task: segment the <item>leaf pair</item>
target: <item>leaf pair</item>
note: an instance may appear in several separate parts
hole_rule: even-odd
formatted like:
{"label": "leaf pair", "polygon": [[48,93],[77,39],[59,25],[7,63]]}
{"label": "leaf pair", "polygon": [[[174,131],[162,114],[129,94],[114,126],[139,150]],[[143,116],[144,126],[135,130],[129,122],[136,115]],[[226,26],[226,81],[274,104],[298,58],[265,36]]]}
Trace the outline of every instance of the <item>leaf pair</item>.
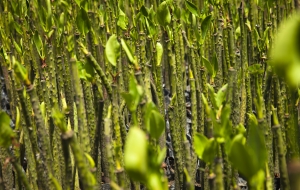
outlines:
{"label": "leaf pair", "polygon": [[[105,50],[105,54],[108,61],[114,66],[118,65],[117,64],[117,61],[121,54],[121,47],[119,42],[118,41],[117,36],[113,34],[108,40],[106,44]],[[122,47],[126,54],[130,62],[136,66],[137,64],[137,59],[133,54],[131,50],[126,43],[125,40],[121,39],[121,43]]]}

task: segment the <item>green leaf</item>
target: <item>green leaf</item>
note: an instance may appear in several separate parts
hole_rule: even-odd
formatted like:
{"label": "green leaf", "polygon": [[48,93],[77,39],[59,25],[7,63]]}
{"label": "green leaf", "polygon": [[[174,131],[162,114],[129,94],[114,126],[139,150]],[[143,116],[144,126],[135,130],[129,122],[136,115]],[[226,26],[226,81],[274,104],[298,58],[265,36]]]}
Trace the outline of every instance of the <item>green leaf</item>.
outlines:
{"label": "green leaf", "polygon": [[144,17],[148,17],[148,13],[149,15],[147,8],[143,5],[140,9],[140,11]]}
{"label": "green leaf", "polygon": [[14,40],[13,39],[13,43],[15,48],[18,53],[18,54],[22,55],[22,50],[18,43]]}
{"label": "green leaf", "polygon": [[115,34],[113,34],[108,40],[106,44],[105,50],[105,54],[109,62],[114,66],[118,65],[117,64],[117,60],[119,57],[121,53],[120,45]]}
{"label": "green leaf", "polygon": [[90,168],[94,168],[95,167],[95,163],[93,159],[88,153],[84,153],[85,157],[86,157],[89,164]]}
{"label": "green leaf", "polygon": [[124,154],[124,164],[126,172],[132,180],[137,181],[145,181],[147,178],[146,173],[147,175],[148,169],[148,143],[146,135],[142,130],[137,127],[132,127],[130,129],[126,140]]}
{"label": "green leaf", "polygon": [[20,80],[26,84],[26,85],[30,85],[30,82],[28,78],[28,73],[26,69],[22,64],[15,60],[14,56],[13,59],[13,67],[16,75],[19,79]]}
{"label": "green leaf", "polygon": [[65,24],[65,14],[63,11],[60,15],[59,20],[59,26],[62,30]]}
{"label": "green leaf", "polygon": [[36,30],[33,37],[33,38],[35,46],[41,58],[43,58],[43,52],[42,54],[43,50],[43,43],[40,36]]}
{"label": "green leaf", "polygon": [[203,160],[207,163],[213,163],[215,157],[216,157],[218,149],[218,145],[217,141],[213,138],[212,138],[210,139],[209,139],[207,143],[203,152]]}
{"label": "green leaf", "polygon": [[241,142],[237,141],[233,141],[232,143],[228,157],[234,167],[240,171],[247,179],[248,180],[257,172],[254,165],[255,165],[253,162],[253,157],[257,156],[256,155],[250,152],[250,150],[245,147]]}
{"label": "green leaf", "polygon": [[209,15],[202,21],[201,26],[201,33],[202,43],[204,42],[208,29],[209,29],[212,18],[212,15]]}
{"label": "green leaf", "polygon": [[278,75],[284,78],[290,87],[297,89],[300,82],[300,77],[299,73],[300,67],[300,43],[299,45],[300,37],[300,18],[299,14],[294,14],[287,19],[287,21],[283,22],[280,26],[278,35],[274,43],[274,48],[271,49],[271,56],[272,58],[269,63],[272,65],[277,75]]}
{"label": "green leaf", "polygon": [[200,159],[203,159],[203,153],[206,146],[208,142],[208,141],[207,137],[199,133],[196,133],[193,138],[194,138],[194,143],[195,151],[197,155]]}
{"label": "green leaf", "polygon": [[20,26],[17,22],[13,22],[14,29],[16,30],[18,34],[23,35],[23,32]]}
{"label": "green leaf", "polygon": [[159,6],[157,10],[157,19],[160,25],[164,27],[166,27],[171,21],[171,15],[169,9],[169,8],[166,1],[163,1]]}
{"label": "green leaf", "polygon": [[231,113],[231,109],[229,105],[226,104],[222,109],[221,116],[221,136],[225,139],[230,139],[232,134],[232,128],[230,118]]}
{"label": "green leaf", "polygon": [[227,90],[228,84],[224,84],[226,85],[223,85],[221,89],[220,88],[215,97],[217,106],[219,108],[226,99]]}
{"label": "green leaf", "polygon": [[124,50],[130,62],[134,64],[137,64],[137,60],[135,56],[133,54],[131,50],[128,46],[126,42],[124,41],[126,40],[121,39],[121,43],[122,47]]}
{"label": "green leaf", "polygon": [[119,8],[119,17],[117,23],[118,26],[123,30],[127,30],[128,20],[128,19],[124,12]]}
{"label": "green leaf", "polygon": [[145,105],[144,114],[144,120],[146,127],[147,130],[152,138],[158,139],[161,136],[165,129],[165,124],[164,117],[162,116],[157,108],[153,102],[149,102]]}
{"label": "green leaf", "polygon": [[199,16],[197,7],[192,3],[186,0],[185,1],[185,5],[189,11],[193,14],[197,16]]}
{"label": "green leaf", "polygon": [[255,164],[257,164],[257,166],[254,166],[257,170],[265,168],[265,164],[267,161],[267,152],[264,137],[262,133],[262,130],[259,129],[257,124],[254,120],[254,122],[250,122],[249,131],[248,133],[247,146],[253,150],[254,153],[255,151],[256,156],[254,157],[253,158]]}
{"label": "green leaf", "polygon": [[89,19],[87,13],[84,9],[81,8],[77,15],[76,20],[77,27],[81,34],[83,34],[85,36],[89,31],[91,27]]}
{"label": "green leaf", "polygon": [[12,143],[12,139],[16,136],[11,127],[10,128],[10,123],[11,121],[9,116],[4,112],[0,112],[0,146],[6,148],[8,148]]}
{"label": "green leaf", "polygon": [[217,102],[215,96],[214,88],[209,84],[207,82],[207,84],[209,95],[210,98],[209,98],[211,101],[212,105],[214,109],[218,109],[219,108],[217,104]]}
{"label": "green leaf", "polygon": [[157,42],[156,45],[156,57],[157,55],[156,60],[157,61],[156,65],[159,66],[161,65],[161,63],[163,52],[163,48],[161,44],[162,43]]}
{"label": "green leaf", "polygon": [[129,110],[132,112],[136,111],[137,107],[140,102],[141,98],[143,94],[143,88],[139,85],[137,83],[134,77],[135,76],[131,76],[130,78],[129,85],[129,92],[127,93],[124,92],[122,93],[121,94],[125,101]]}
{"label": "green leaf", "polygon": [[151,137],[152,137],[158,140],[159,138],[163,133],[165,129],[165,123],[164,118],[160,113],[158,110],[153,109],[152,111],[151,109],[150,119],[149,117],[150,123],[150,128],[148,129]]}
{"label": "green leaf", "polygon": [[155,25],[152,21],[147,18],[145,18],[145,22],[147,29],[149,35],[147,35],[151,38],[157,34],[158,32],[158,31]]}
{"label": "green leaf", "polygon": [[205,67],[211,76],[213,76],[214,72],[214,69],[212,65],[209,61],[209,60],[202,56],[203,64],[204,62]]}

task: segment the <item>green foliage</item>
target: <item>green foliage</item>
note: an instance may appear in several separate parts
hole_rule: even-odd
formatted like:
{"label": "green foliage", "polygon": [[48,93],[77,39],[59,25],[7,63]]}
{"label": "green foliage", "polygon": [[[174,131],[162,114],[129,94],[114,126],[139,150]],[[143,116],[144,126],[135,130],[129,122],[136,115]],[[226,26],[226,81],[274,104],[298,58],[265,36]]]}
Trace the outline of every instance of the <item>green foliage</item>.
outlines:
{"label": "green foliage", "polygon": [[207,136],[206,138],[203,134],[197,133],[194,136],[194,145],[196,149],[195,150],[196,153],[200,159],[203,159],[203,153],[207,144],[208,144],[208,141]]}
{"label": "green foliage", "polygon": [[249,181],[253,186],[261,186],[264,181],[265,176],[263,175],[267,160],[267,152],[263,135],[262,131],[260,130],[255,117],[252,113],[251,120],[248,135],[247,143],[243,145],[242,141],[237,138],[233,139],[229,153],[229,159],[232,163]]}
{"label": "green foliage", "polygon": [[125,92],[121,93],[121,94],[125,101],[129,110],[132,112],[135,112],[144,92],[143,93],[143,88],[139,85],[137,83],[134,77],[132,76],[130,77],[129,88],[129,92],[127,93]]}
{"label": "green foliage", "polygon": [[0,146],[6,148],[8,148],[12,143],[12,141],[16,136],[14,132],[10,126],[10,122],[11,122],[10,118],[6,113],[1,111],[0,114]]}
{"label": "green foliage", "polygon": [[152,138],[154,138],[158,140],[160,136],[161,136],[165,129],[165,121],[163,116],[162,116],[157,108],[153,102],[151,101],[146,104],[144,109],[145,114],[144,115],[144,119],[146,128]]}
{"label": "green foliage", "polygon": [[144,182],[147,180],[146,176],[148,169],[148,143],[147,138],[145,134],[142,130],[137,127],[132,127],[129,132],[127,136],[126,144],[125,145],[124,160],[126,172],[127,172],[131,179]]}
{"label": "green foliage", "polygon": [[84,37],[90,30],[91,26],[90,22],[88,18],[87,12],[83,9],[80,9],[80,10],[77,15],[76,20],[76,22],[78,29],[82,35],[83,33]]}
{"label": "green foliage", "polygon": [[117,64],[117,61],[120,56],[121,52],[120,45],[117,39],[117,36],[115,35],[111,35],[106,44],[105,51],[106,58],[107,58],[110,63],[114,66],[118,65]]}
{"label": "green foliage", "polygon": [[185,5],[190,12],[194,15],[197,16],[199,16],[197,7],[191,2],[186,0],[185,1]]}
{"label": "green foliage", "polygon": [[208,17],[207,15],[203,21],[202,20],[201,27],[201,43],[203,43],[205,39],[206,35],[211,23],[212,17],[212,15],[208,15]]}
{"label": "green foliage", "polygon": [[132,64],[137,65],[138,63],[137,64],[137,59],[133,54],[131,50],[126,43],[126,41],[122,39],[121,38],[121,43],[122,47],[126,54],[129,60]]}
{"label": "green foliage", "polygon": [[161,65],[161,61],[163,56],[163,48],[161,44],[162,43],[157,42],[156,45],[156,61],[157,61],[156,65],[159,66]]}
{"label": "green foliage", "polygon": [[166,27],[171,21],[171,16],[167,1],[163,1],[159,6],[157,10],[157,19],[160,25],[164,27]]}
{"label": "green foliage", "polygon": [[122,10],[123,9],[119,8],[119,17],[117,23],[118,26],[123,30],[127,30],[128,20],[127,16],[125,14]]}
{"label": "green foliage", "polygon": [[77,61],[77,65],[79,72],[79,74],[80,78],[91,82],[95,80],[94,75],[95,77],[95,72],[93,66],[87,61],[85,62]]}
{"label": "green foliage", "polygon": [[274,47],[271,51],[271,59],[269,63],[274,69],[276,73],[280,76],[284,77],[286,81],[290,86],[294,88],[299,85],[300,79],[300,74],[299,76],[300,68],[300,47],[299,43],[300,33],[300,19],[299,14],[295,14],[290,17],[285,23],[281,24],[278,35],[275,42]]}

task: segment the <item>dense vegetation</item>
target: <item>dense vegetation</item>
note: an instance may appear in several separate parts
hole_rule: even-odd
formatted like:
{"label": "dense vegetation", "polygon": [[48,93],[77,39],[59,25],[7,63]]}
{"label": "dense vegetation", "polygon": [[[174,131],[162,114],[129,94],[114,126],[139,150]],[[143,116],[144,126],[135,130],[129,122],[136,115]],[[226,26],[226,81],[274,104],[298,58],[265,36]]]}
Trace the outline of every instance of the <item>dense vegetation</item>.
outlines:
{"label": "dense vegetation", "polygon": [[[0,0],[0,75],[5,79],[0,82],[8,96],[9,104],[0,107],[0,190],[23,189],[43,190],[100,189],[104,183],[117,190],[146,188],[156,190],[168,189],[174,179],[175,189],[194,189],[196,184],[205,190],[239,189],[237,178],[242,175],[250,189],[275,189],[275,178],[280,178],[280,190],[299,190],[300,162],[299,106],[300,92],[298,86],[300,79],[300,16],[296,11],[299,6],[298,0],[152,0]],[[172,180],[166,170],[171,171],[176,176]],[[0,100],[6,95],[0,90]],[[170,165],[169,158],[174,159],[174,165]]]}

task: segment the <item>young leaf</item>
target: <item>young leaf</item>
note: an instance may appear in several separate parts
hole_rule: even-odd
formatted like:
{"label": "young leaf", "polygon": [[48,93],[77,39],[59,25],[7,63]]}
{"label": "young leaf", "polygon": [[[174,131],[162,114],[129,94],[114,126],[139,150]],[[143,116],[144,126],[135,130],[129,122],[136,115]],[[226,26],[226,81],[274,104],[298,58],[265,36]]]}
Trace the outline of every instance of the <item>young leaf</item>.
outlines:
{"label": "young leaf", "polygon": [[156,65],[159,66],[161,65],[161,63],[163,52],[163,48],[161,44],[162,43],[157,42],[156,45],[156,54],[157,58],[156,61],[157,61]]}
{"label": "young leaf", "polygon": [[164,27],[166,27],[171,21],[171,15],[169,9],[169,8],[166,1],[163,1],[159,6],[157,10],[157,19],[160,25]]}
{"label": "young leaf", "polygon": [[186,0],[185,1],[185,5],[189,11],[193,14],[197,16],[199,16],[197,7],[192,3]]}
{"label": "young leaf", "polygon": [[117,60],[119,57],[121,52],[120,47],[120,45],[117,39],[117,36],[113,34],[108,40],[106,44],[105,50],[105,54],[109,62],[114,66],[116,66],[117,62]]}
{"label": "young leaf", "polygon": [[194,143],[195,151],[197,155],[200,159],[203,159],[203,153],[206,146],[208,142],[208,141],[207,137],[199,133],[196,133],[193,138],[194,138]]}
{"label": "young leaf", "polygon": [[209,61],[209,60],[202,56],[203,62],[207,70],[212,77],[214,73],[214,69],[212,65]]}
{"label": "young leaf", "polygon": [[117,23],[118,26],[123,30],[127,30],[128,20],[128,19],[124,12],[119,8],[119,17]]}
{"label": "young leaf", "polygon": [[4,112],[0,112],[0,146],[6,148],[7,148],[12,144],[12,140],[15,136],[15,134],[10,126],[10,121],[11,123],[10,117]]}
{"label": "young leaf", "polygon": [[148,167],[148,143],[146,135],[142,130],[137,127],[132,127],[130,129],[126,140],[124,154],[124,161],[125,169],[127,173],[132,180],[139,181],[145,181],[147,178],[146,173],[147,175]]}

